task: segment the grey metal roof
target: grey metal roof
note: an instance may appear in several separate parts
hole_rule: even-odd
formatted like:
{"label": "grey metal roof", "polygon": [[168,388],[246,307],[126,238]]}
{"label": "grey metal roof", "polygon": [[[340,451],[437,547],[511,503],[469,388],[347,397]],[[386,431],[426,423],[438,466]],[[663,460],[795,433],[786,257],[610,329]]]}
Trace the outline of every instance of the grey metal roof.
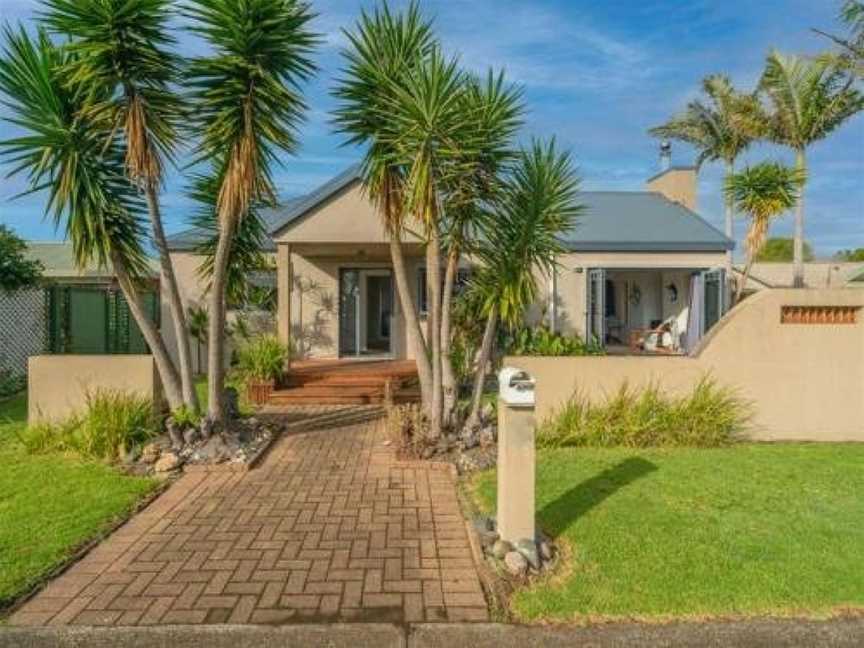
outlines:
{"label": "grey metal roof", "polygon": [[586,191],[579,194],[579,199],[585,208],[573,229],[563,236],[564,242],[572,251],[724,251],[734,248],[734,242],[689,209],[655,192],[639,191]]}
{"label": "grey metal roof", "polygon": [[[565,244],[573,251],[724,251],[734,248],[734,242],[691,210],[655,192],[639,191],[587,191],[580,193],[579,198],[585,208],[574,228],[563,236]],[[355,164],[307,195],[285,201],[279,207],[262,211],[270,235],[264,250],[275,251],[275,245],[272,238],[287,226],[303,218],[323,202],[360,179],[360,164]],[[168,245],[172,251],[193,250],[206,238],[206,231],[191,229],[169,237]]]}

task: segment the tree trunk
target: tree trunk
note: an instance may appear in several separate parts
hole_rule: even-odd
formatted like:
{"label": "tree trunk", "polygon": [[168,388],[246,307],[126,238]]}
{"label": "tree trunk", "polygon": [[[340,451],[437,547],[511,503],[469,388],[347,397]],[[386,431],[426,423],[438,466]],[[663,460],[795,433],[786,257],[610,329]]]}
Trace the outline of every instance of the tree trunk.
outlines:
{"label": "tree trunk", "polygon": [[432,382],[431,367],[427,350],[420,326],[415,304],[411,294],[401,242],[398,233],[390,236],[389,242],[394,275],[402,313],[405,322],[407,343],[415,359],[421,391],[421,399],[424,410],[428,411],[431,404],[431,390]]}
{"label": "tree trunk", "polygon": [[224,424],[225,414],[224,382],[225,378],[225,338],[226,316],[225,298],[227,275],[227,269],[235,226],[234,219],[225,219],[220,225],[220,231],[214,260],[210,291],[210,301],[208,329],[208,417],[213,424]]}
{"label": "tree trunk", "polygon": [[737,288],[735,299],[736,303],[740,302],[741,298],[751,271],[755,256],[755,253],[751,252],[748,255],[741,281]]}
{"label": "tree trunk", "polygon": [[162,274],[163,282],[161,286],[165,292],[170,308],[177,343],[179,366],[184,403],[194,412],[199,412],[199,405],[194,383],[192,370],[190,345],[185,313],[180,295],[174,270],[170,257],[165,237],[157,195],[154,187],[148,185],[146,192],[148,207],[153,233],[153,242],[158,253]]}
{"label": "tree trunk", "polygon": [[458,393],[458,386],[452,364],[451,349],[451,313],[454,285],[458,269],[459,253],[457,249],[452,249],[449,254],[445,274],[442,299],[441,314],[441,352],[442,374],[443,404],[443,421],[445,425],[452,425]]}
{"label": "tree trunk", "polygon": [[[733,221],[734,213],[734,208],[732,198],[726,195],[724,190],[725,233],[726,237],[734,241],[734,225]],[[733,249],[726,252],[725,264],[726,286],[724,286],[724,291],[733,279]],[[724,180],[728,180],[734,173],[734,161],[727,161],[725,165],[725,176]],[[726,299],[726,294],[723,298]]]}
{"label": "tree trunk", "polygon": [[482,341],[474,383],[470,408],[468,418],[466,422],[466,427],[475,427],[479,421],[479,415],[482,399],[483,389],[485,384],[486,368],[490,360],[497,327],[498,314],[497,313],[497,308],[493,308],[488,317]]}
{"label": "tree trunk", "polygon": [[430,421],[430,435],[434,438],[440,436],[442,429],[443,399],[441,343],[441,260],[439,236],[436,223],[431,229],[427,246],[427,287],[429,291],[428,310],[430,321],[430,344],[432,368],[432,391]]}
{"label": "tree trunk", "polygon": [[[804,231],[804,194],[805,186],[802,185],[796,206],[794,226],[794,245],[793,268],[793,287],[798,288],[804,288],[804,265],[803,253]],[[796,167],[801,171],[805,173],[807,168],[804,148],[796,152]]]}
{"label": "tree trunk", "polygon": [[165,347],[164,342],[155,324],[146,314],[134,281],[130,276],[125,263],[118,254],[111,254],[112,264],[120,286],[132,315],[152,353],[169,407],[173,410],[184,404],[180,379],[176,369]]}

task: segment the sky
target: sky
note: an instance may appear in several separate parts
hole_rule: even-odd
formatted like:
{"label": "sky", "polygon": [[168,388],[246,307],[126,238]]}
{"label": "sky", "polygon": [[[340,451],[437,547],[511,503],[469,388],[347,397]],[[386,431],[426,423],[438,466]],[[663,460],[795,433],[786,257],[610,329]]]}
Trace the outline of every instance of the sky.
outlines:
{"label": "sky", "polygon": [[[432,17],[445,48],[471,70],[503,69],[510,80],[523,87],[529,112],[520,138],[553,137],[572,152],[585,190],[642,190],[646,179],[659,170],[657,142],[646,133],[697,97],[701,79],[710,73],[725,73],[743,90],[755,86],[771,47],[790,53],[814,53],[828,47],[828,41],[812,31],[841,32],[836,16],[841,0],[490,0],[420,0],[424,14]],[[362,7],[373,7],[375,2],[354,0],[311,0],[317,17],[312,25],[324,37],[316,57],[320,73],[304,87],[310,110],[300,132],[301,147],[295,156],[284,156],[275,176],[279,194],[285,198],[306,193],[359,159],[361,150],[343,146],[343,138],[330,127],[330,114],[335,104],[330,92],[342,66],[340,51],[347,43],[341,29],[353,26]],[[859,114],[809,151],[810,175],[806,197],[806,235],[819,256],[828,257],[839,249],[864,247],[864,114]],[[10,167],[0,162],[0,220],[29,240],[63,239],[63,231],[44,219],[44,193],[12,199],[26,188],[23,177],[4,178]],[[172,170],[162,197],[165,226],[169,233],[185,229],[191,210],[181,169]],[[710,163],[699,171],[699,213],[722,229],[721,167]],[[34,0],[0,0],[0,21],[33,26],[38,3]],[[761,144],[744,155],[744,164],[770,159],[792,162],[789,150]],[[202,44],[180,29],[178,50],[185,55],[205,53]],[[677,143],[673,145],[673,164],[688,165],[695,159],[692,149]],[[791,235],[791,213],[775,223],[771,235]],[[9,123],[1,122],[0,140],[18,133]],[[739,250],[746,223],[735,222]],[[0,118],[8,117],[8,109],[0,105]],[[406,2],[391,0],[391,6],[403,6]]]}

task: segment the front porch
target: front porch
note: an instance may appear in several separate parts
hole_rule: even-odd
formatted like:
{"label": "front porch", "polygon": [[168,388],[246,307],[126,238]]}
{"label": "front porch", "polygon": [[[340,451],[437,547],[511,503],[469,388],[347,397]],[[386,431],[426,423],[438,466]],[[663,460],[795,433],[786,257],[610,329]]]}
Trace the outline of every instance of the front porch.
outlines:
{"label": "front porch", "polygon": [[273,392],[269,404],[273,406],[316,404],[382,404],[389,401],[395,403],[414,402],[419,400],[416,363],[412,360],[319,359],[292,361],[281,386]]}

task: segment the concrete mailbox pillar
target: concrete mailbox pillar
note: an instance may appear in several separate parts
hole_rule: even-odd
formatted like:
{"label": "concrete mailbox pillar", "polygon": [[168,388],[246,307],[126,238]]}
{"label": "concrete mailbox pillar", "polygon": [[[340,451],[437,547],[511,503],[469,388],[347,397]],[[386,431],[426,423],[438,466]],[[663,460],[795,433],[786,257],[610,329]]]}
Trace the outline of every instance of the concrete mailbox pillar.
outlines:
{"label": "concrete mailbox pillar", "polygon": [[535,537],[535,430],[534,409],[535,405],[534,380],[526,371],[506,366],[499,373],[498,424],[497,508],[497,528],[500,538],[513,544],[529,538],[532,542]]}

